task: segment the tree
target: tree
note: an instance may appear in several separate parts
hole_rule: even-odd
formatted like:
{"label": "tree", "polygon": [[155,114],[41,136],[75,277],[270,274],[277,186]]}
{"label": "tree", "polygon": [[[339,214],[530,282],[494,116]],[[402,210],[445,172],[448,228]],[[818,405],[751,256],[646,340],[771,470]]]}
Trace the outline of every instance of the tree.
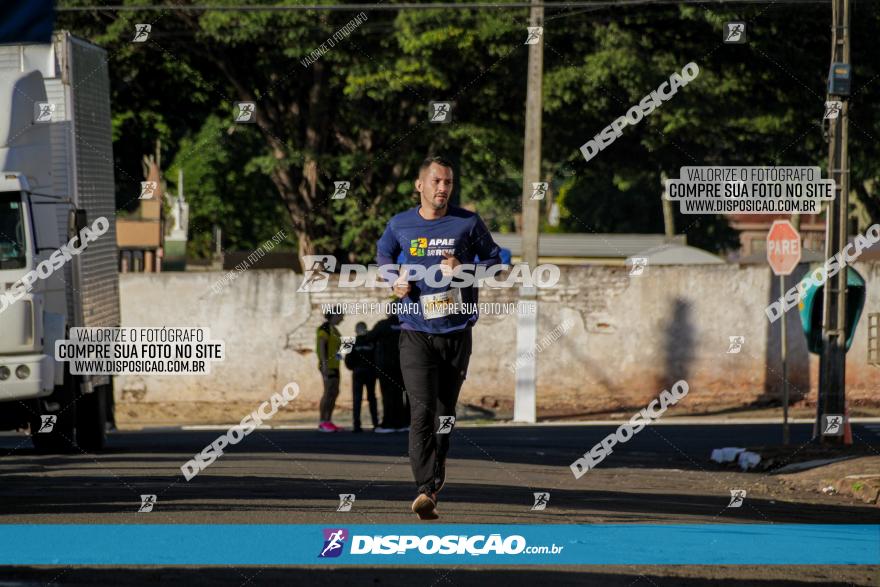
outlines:
{"label": "tree", "polygon": [[[369,12],[339,34],[358,12],[248,12],[212,11],[63,13],[62,24],[108,48],[113,78],[117,160],[123,185],[135,179],[132,150],[140,156],[158,134],[178,165],[204,168],[205,220],[224,210],[222,222],[241,224],[226,231],[242,244],[250,239],[243,227],[250,218],[264,240],[285,224],[293,227],[300,253],[330,252],[360,261],[373,259],[374,243],[388,217],[414,203],[412,181],[419,163],[428,153],[445,152],[458,162],[461,201],[476,206],[493,230],[512,230],[519,210],[526,61],[526,9],[425,9]],[[563,217],[558,230],[584,232],[661,232],[660,176],[676,177],[684,165],[825,165],[828,150],[820,125],[828,63],[828,6],[802,5],[791,19],[791,5],[736,7],[675,5],[615,7],[603,10],[548,9],[545,26],[544,175],[553,182]],[[876,134],[880,129],[877,109],[866,108],[880,97],[871,56],[878,53],[878,7],[858,4],[853,30],[856,82],[851,121],[853,184],[864,215],[876,215],[880,207],[873,187],[878,177]],[[701,67],[697,78],[587,163],[577,148],[691,60]],[[736,242],[724,216],[677,216],[677,229],[698,245],[720,251]],[[722,25],[727,19],[748,21],[748,44],[722,45]],[[429,123],[428,101],[453,101],[452,124]],[[236,100],[256,103],[256,124],[234,124],[231,113]],[[279,223],[276,205],[256,205],[242,194],[266,196],[270,184],[289,220]],[[134,22],[153,22],[150,42],[129,43]],[[332,199],[335,181],[349,181],[351,187],[345,200]],[[92,0],[65,0],[67,6]]]}

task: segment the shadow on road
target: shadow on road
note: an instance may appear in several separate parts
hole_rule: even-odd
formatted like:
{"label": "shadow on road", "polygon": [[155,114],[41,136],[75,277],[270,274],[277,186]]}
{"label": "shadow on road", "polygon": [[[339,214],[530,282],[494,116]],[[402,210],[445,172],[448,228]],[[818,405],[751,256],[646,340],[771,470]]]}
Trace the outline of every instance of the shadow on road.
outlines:
{"label": "shadow on road", "polygon": [[[157,494],[160,512],[176,521],[216,513],[219,522],[224,512],[255,512],[270,520],[273,515],[334,515],[339,493],[355,493],[366,517],[405,512],[414,490],[409,480],[406,435],[323,435],[310,430],[259,430],[225,452],[219,461],[187,483],[179,468],[223,431],[148,430],[113,434],[108,452],[97,455],[36,455],[32,449],[18,448],[14,436],[1,439],[7,454],[0,458],[0,517],[93,514],[98,522],[103,514],[136,514],[142,494]],[[686,485],[672,481],[678,470],[728,476],[729,472],[707,461],[712,447],[735,445],[738,435],[757,441],[778,434],[777,427],[762,425],[735,426],[652,426],[617,448],[599,466],[594,476],[574,480],[568,463],[614,430],[614,426],[577,426],[555,427],[521,426],[458,429],[450,456],[450,483],[441,500],[451,515],[473,514],[484,521],[542,523],[637,522],[731,521],[769,523],[880,523],[880,511],[871,506],[807,503],[793,495],[776,501],[749,497],[741,508],[728,508],[730,483],[761,482],[761,475],[727,478],[690,495]],[[530,512],[532,492],[552,488],[551,507],[545,512]],[[793,427],[793,439],[809,438],[810,424]]]}
{"label": "shadow on road", "polygon": [[[543,584],[564,587],[590,585],[606,587],[630,587],[634,585],[694,587],[707,585],[727,587],[787,587],[799,585],[817,585],[816,578],[828,577],[828,570],[814,567],[764,567],[759,575],[752,569],[744,579],[735,578],[738,569],[708,566],[693,567],[686,574],[679,571],[673,574],[660,573],[653,569],[633,567],[607,572],[604,567],[555,567],[551,569],[520,568],[513,570],[501,568],[462,569],[438,567],[434,568],[397,567],[385,569],[354,567],[339,568],[227,567],[146,569],[142,567],[131,567],[106,569],[68,568],[63,571],[63,585],[116,585],[121,587],[180,582],[191,587],[225,584],[282,585],[291,583],[292,576],[296,577],[296,584],[332,587],[340,585],[381,585],[385,587],[410,587],[414,585],[433,585],[450,584],[460,587],[484,587],[488,585]],[[59,569],[7,568],[0,568],[0,579],[25,585],[41,585],[57,580]],[[849,567],[846,571],[847,578],[870,577],[873,571],[868,567]],[[823,585],[834,587],[852,587],[852,580],[822,581]],[[810,577],[809,582],[790,578],[801,576]]]}
{"label": "shadow on road", "polygon": [[[781,438],[780,426],[761,424],[732,426],[692,425],[649,426],[625,443],[614,445],[612,453],[600,464],[602,468],[638,468],[719,471],[724,470],[709,460],[712,449],[728,446],[776,446]],[[594,426],[533,426],[463,427],[455,430],[449,458],[550,467],[567,467],[617,428],[612,425]],[[176,463],[178,467],[223,434],[223,430],[174,430],[125,431],[110,435],[107,449],[99,454],[39,455],[28,445],[20,446],[15,437],[0,438],[0,473],[13,472],[15,466],[27,471],[31,467],[62,467],[73,463],[98,461],[112,467],[117,463]],[[268,430],[255,432],[236,445],[225,447],[226,455],[244,452],[260,454],[322,455],[358,459],[362,457],[405,458],[408,450],[406,434],[323,434],[310,430]],[[791,427],[791,454],[795,455],[811,444],[811,424],[798,424]]]}
{"label": "shadow on road", "polygon": [[[208,513],[259,512],[270,520],[275,512],[334,515],[339,493],[356,493],[358,506],[350,515],[363,524],[386,512],[405,512],[415,490],[410,481],[393,481],[380,477],[339,479],[339,468],[332,479],[318,461],[292,462],[280,454],[276,462],[263,465],[271,470],[286,469],[295,477],[281,477],[251,469],[240,475],[221,474],[219,466],[185,482],[180,474],[170,476],[168,468],[148,473],[119,476],[97,471],[95,476],[83,475],[46,476],[3,475],[0,493],[0,516],[94,514],[136,514],[142,494],[157,494],[159,506],[155,511],[173,517]],[[688,519],[713,522],[808,523],[880,523],[880,512],[871,506],[858,507],[835,504],[820,504],[748,498],[741,508],[727,508],[730,494],[723,488],[715,495],[664,493],[662,478],[654,481],[658,491],[630,491],[625,487],[603,489],[553,489],[550,508],[543,512],[530,512],[533,488],[485,482],[464,482],[452,474],[440,502],[449,514],[477,509],[482,522],[507,523],[590,523],[592,515],[604,522],[683,522]],[[243,464],[241,459],[226,462],[239,470]],[[142,515],[137,521],[147,523],[155,520]]]}

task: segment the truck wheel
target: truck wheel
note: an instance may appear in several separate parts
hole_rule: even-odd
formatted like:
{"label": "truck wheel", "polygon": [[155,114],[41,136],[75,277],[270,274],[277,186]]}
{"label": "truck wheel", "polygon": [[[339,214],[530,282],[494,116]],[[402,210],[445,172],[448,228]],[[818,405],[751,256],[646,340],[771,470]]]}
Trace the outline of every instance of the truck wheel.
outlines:
{"label": "truck wheel", "polygon": [[[65,367],[64,380],[64,385],[56,387],[50,396],[38,400],[32,404],[29,416],[31,440],[36,450],[43,453],[68,453],[76,450],[75,439],[75,429],[77,409],[75,398],[75,379]],[[55,416],[44,423],[42,416]]]}
{"label": "truck wheel", "polygon": [[112,385],[97,386],[92,393],[82,395],[77,403],[76,440],[81,449],[93,452],[103,450],[106,440],[106,433],[108,418],[108,399],[112,389]]}

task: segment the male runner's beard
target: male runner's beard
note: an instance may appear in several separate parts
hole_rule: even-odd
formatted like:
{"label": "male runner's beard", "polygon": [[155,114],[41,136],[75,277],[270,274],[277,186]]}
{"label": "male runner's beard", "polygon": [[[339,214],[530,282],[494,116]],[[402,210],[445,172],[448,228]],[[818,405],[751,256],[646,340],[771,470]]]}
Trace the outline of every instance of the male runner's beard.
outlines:
{"label": "male runner's beard", "polygon": [[448,201],[448,195],[441,195],[443,196],[436,195],[432,198],[431,203],[432,207],[436,210],[444,209],[447,205]]}

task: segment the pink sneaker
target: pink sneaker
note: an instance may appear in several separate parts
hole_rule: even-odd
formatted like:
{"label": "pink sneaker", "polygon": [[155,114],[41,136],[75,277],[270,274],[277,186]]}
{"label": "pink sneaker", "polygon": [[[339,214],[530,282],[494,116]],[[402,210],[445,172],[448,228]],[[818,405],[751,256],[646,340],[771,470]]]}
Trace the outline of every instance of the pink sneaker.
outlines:
{"label": "pink sneaker", "polygon": [[327,433],[336,432],[338,431],[336,426],[332,422],[326,421],[328,422],[320,422],[318,427],[318,431]]}
{"label": "pink sneaker", "polygon": [[327,423],[332,427],[334,432],[339,432],[344,431],[344,428],[336,425],[334,423],[330,422]]}

